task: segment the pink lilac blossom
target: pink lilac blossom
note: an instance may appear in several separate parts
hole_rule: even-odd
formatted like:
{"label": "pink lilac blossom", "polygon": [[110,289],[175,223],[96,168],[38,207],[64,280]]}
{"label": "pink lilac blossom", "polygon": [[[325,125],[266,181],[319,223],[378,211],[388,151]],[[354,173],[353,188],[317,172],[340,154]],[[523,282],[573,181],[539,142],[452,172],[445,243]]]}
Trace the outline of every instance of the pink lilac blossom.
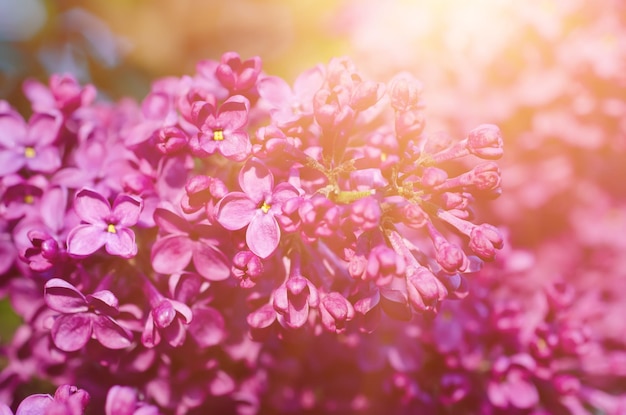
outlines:
{"label": "pink lilac blossom", "polygon": [[[64,156],[53,170],[40,163],[20,165],[0,180],[0,293],[21,320],[11,342],[0,345],[9,362],[0,372],[0,397],[10,403],[0,411],[76,414],[312,413],[345,414],[402,413],[584,413],[585,408],[601,413],[618,413],[624,406],[624,322],[612,316],[623,315],[623,240],[615,234],[626,218],[611,206],[624,198],[593,153],[585,153],[590,166],[565,165],[565,180],[593,172],[576,193],[576,208],[563,209],[571,199],[550,207],[560,188],[547,193],[539,171],[528,180],[534,164],[514,155],[507,161],[503,145],[515,144],[511,127],[496,126],[489,115],[448,134],[428,128],[425,96],[428,85],[405,73],[384,83],[369,79],[348,58],[337,58],[304,72],[293,85],[263,72],[260,57],[245,59],[231,51],[217,61],[202,61],[193,75],[156,80],[143,103],[102,104],[94,101],[95,91],[68,78],[51,78],[49,90],[31,81],[26,88],[37,120],[45,111],[59,111],[56,137],[38,141]],[[22,140],[29,126],[7,105],[1,104],[4,140]],[[512,190],[510,222],[502,223],[495,198]],[[58,388],[54,396],[44,393],[26,396],[43,381]],[[513,163],[520,168],[509,183],[511,167],[501,169],[501,163]],[[524,199],[533,185],[544,198]],[[554,149],[545,148],[544,162],[558,154]],[[434,115],[457,119],[467,112]],[[557,184],[564,177],[554,172],[549,184]],[[610,64],[599,70],[606,77]]]}

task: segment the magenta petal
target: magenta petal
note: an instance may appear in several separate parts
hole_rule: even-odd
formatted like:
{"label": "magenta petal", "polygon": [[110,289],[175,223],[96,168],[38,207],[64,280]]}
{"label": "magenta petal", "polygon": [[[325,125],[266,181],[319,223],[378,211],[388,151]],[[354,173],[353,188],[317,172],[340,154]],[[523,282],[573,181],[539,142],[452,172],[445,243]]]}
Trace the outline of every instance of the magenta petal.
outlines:
{"label": "magenta petal", "polygon": [[182,346],[186,338],[187,329],[180,319],[175,319],[172,324],[162,329],[163,334],[163,338],[165,338],[169,345],[173,347],[178,347]]}
{"label": "magenta petal", "polygon": [[184,270],[191,260],[193,253],[192,241],[185,235],[169,235],[158,239],[154,244],[152,248],[151,258],[153,269],[157,272],[165,274],[173,274]]}
{"label": "magenta petal", "polygon": [[109,203],[103,196],[96,192],[88,189],[83,189],[76,193],[74,204],[74,209],[79,218],[84,221],[90,223],[106,223],[107,218],[111,215],[111,208]]}
{"label": "magenta petal", "polygon": [[66,352],[73,352],[81,349],[86,345],[90,338],[92,333],[92,325],[91,316],[86,313],[78,313],[76,314],[65,314],[56,318],[51,332],[54,343],[58,348]]}
{"label": "magenta petal", "polygon": [[48,189],[43,195],[40,202],[42,207],[41,214],[43,221],[48,227],[56,232],[60,232],[65,226],[65,217],[68,193],[66,187],[55,186]]}
{"label": "magenta petal", "polygon": [[69,254],[80,256],[87,256],[95,252],[103,246],[107,241],[107,231],[97,226],[87,224],[85,225],[79,225],[72,229],[68,235],[67,242],[67,250]]}
{"label": "magenta petal", "polygon": [[138,222],[142,207],[142,201],[136,199],[128,195],[123,194],[119,194],[116,198],[113,205],[112,212],[113,217],[118,220],[118,223],[123,226],[128,227],[135,225]]}
{"label": "magenta petal", "polygon": [[186,220],[174,213],[166,209],[162,208],[156,208],[154,214],[154,218],[155,222],[161,231],[168,233],[189,233],[191,229],[190,225]]}
{"label": "magenta petal", "polygon": [[200,306],[193,309],[193,320],[189,326],[188,329],[193,338],[200,347],[210,347],[218,344],[224,339],[226,334],[224,318],[218,310],[209,306]]}
{"label": "magenta petal", "polygon": [[197,272],[205,278],[211,281],[219,281],[227,279],[230,275],[230,263],[227,257],[218,249],[200,240],[194,243],[193,248],[193,262]]}
{"label": "magenta petal", "polygon": [[267,258],[275,251],[279,244],[280,240],[280,229],[278,224],[273,215],[260,212],[251,221],[246,232],[246,242],[251,251],[256,255],[263,259]]}
{"label": "magenta petal", "polygon": [[248,119],[248,113],[249,101],[244,97],[240,95],[235,95],[226,100],[220,107],[217,118],[219,122],[225,130],[235,130],[244,127]]}
{"label": "magenta petal", "polygon": [[142,343],[145,347],[152,348],[159,344],[161,339],[158,330],[156,330],[152,313],[149,313],[147,317],[143,332],[141,337]]}
{"label": "magenta petal", "polygon": [[105,316],[99,316],[93,319],[93,329],[94,337],[105,347],[109,349],[122,349],[130,346],[132,339],[132,334],[127,330],[123,328],[109,317]]}
{"label": "magenta petal", "polygon": [[88,305],[85,296],[71,284],[59,278],[53,278],[46,283],[44,289],[44,300],[50,309],[63,313],[76,313],[88,311]]}
{"label": "magenta petal", "polygon": [[259,160],[255,158],[248,160],[240,171],[238,179],[240,186],[243,191],[250,199],[256,203],[261,203],[271,194],[274,186],[274,179],[268,167]]}
{"label": "magenta petal", "polygon": [[105,248],[108,254],[120,256],[124,258],[131,258],[137,254],[137,246],[135,242],[135,234],[131,229],[125,228],[118,228],[116,233],[105,232],[106,238]]}
{"label": "magenta petal", "polygon": [[219,203],[219,207],[216,215],[219,223],[225,228],[229,230],[238,230],[243,228],[248,225],[254,216],[257,209],[256,203],[249,198],[245,193],[237,192],[231,192],[224,197]]}
{"label": "magenta petal", "polygon": [[38,415],[45,414],[47,409],[54,401],[51,395],[47,394],[35,394],[27,397],[21,402],[16,411],[16,415]]}
{"label": "magenta petal", "polygon": [[105,415],[133,415],[135,412],[135,408],[137,404],[137,393],[133,387],[115,385],[109,389],[106,400],[105,407]]}
{"label": "magenta petal", "polygon": [[539,395],[536,386],[527,380],[514,370],[507,376],[507,384],[508,388],[511,392],[509,399],[510,403],[517,408],[524,409],[534,407],[539,401]]}

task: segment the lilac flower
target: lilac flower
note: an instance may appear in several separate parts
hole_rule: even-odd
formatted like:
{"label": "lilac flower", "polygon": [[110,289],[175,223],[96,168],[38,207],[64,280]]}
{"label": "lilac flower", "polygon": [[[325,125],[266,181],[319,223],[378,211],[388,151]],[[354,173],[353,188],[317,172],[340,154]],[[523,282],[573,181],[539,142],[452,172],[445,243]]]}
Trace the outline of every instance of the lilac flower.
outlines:
{"label": "lilac flower", "polygon": [[227,88],[232,94],[241,93],[254,87],[261,70],[261,59],[257,56],[253,57],[242,62],[238,53],[234,52],[225,52],[222,56],[215,70],[215,76],[223,86]]}
{"label": "lilac flower", "polygon": [[223,252],[224,240],[220,235],[218,229],[210,224],[200,223],[193,225],[173,212],[163,208],[156,208],[154,216],[155,222],[165,235],[158,238],[153,245],[151,253],[152,266],[156,272],[167,274],[175,274],[184,270],[192,262],[197,272],[205,278],[212,281],[220,281],[230,277],[230,262]]}
{"label": "lilac flower", "polygon": [[322,66],[317,66],[304,72],[295,79],[293,89],[280,77],[272,76],[268,76],[261,79],[257,84],[259,95],[268,102],[272,119],[278,126],[288,126],[295,123],[303,117],[310,117],[313,113],[313,109],[312,102],[314,94],[321,88],[324,80],[324,74]]}
{"label": "lilac flower", "polygon": [[96,96],[96,88],[92,85],[81,86],[72,74],[54,74],[50,77],[48,87],[35,80],[26,80],[23,86],[24,93],[31,103],[33,109],[37,112],[43,112],[57,109],[67,115],[81,107],[85,107],[92,103]]}
{"label": "lilac flower", "polygon": [[246,242],[250,250],[256,255],[262,258],[266,258],[276,251],[280,241],[281,232],[276,217],[282,215],[282,205],[288,200],[298,196],[297,190],[290,184],[285,182],[274,186],[274,178],[270,170],[259,159],[251,159],[244,165],[239,174],[239,184],[243,192],[232,192],[226,195],[219,203],[217,214],[217,220],[225,228],[229,230],[238,230],[247,226],[246,235]]}
{"label": "lilac flower", "polygon": [[148,279],[144,277],[144,287],[151,309],[147,316],[142,335],[142,342],[145,347],[154,347],[160,343],[163,337],[173,347],[179,347],[184,343],[186,336],[186,327],[192,320],[192,310],[185,304],[175,300],[166,298],[162,295],[157,290]]}
{"label": "lilac flower", "polygon": [[318,307],[319,303],[319,296],[317,288],[306,278],[302,276],[294,276],[287,279],[285,283],[275,290],[273,300],[274,309],[279,313],[279,322],[290,328],[298,328],[303,326],[309,317],[310,309]]}
{"label": "lilac flower", "polygon": [[493,371],[494,379],[490,380],[487,390],[488,396],[492,404],[496,407],[506,409],[524,409],[531,408],[536,405],[539,400],[539,393],[536,386],[532,382],[533,373],[536,367],[536,363],[529,355],[519,354],[509,358],[501,355],[494,364]]}
{"label": "lilac flower", "polygon": [[90,400],[90,396],[86,391],[75,386],[66,385],[62,385],[57,388],[54,397],[47,394],[38,394],[30,395],[22,401],[16,411],[16,415],[39,415],[43,414],[66,415],[80,415],[84,414],[85,409]]}
{"label": "lilac flower", "polygon": [[92,254],[103,246],[109,254],[129,258],[135,256],[137,252],[137,246],[135,242],[135,233],[129,228],[138,222],[142,206],[142,202],[128,195],[120,194],[116,197],[112,207],[104,197],[90,189],[83,189],[76,194],[74,205],[74,210],[81,220],[87,223],[79,225],[70,231],[67,239],[68,253],[78,256],[87,256]]}
{"label": "lilac flower", "polygon": [[236,95],[229,98],[217,109],[212,103],[204,102],[197,102],[193,104],[194,121],[200,131],[196,136],[192,136],[189,143],[192,153],[200,157],[206,157],[216,152],[233,161],[244,161],[251,152],[252,147],[247,133],[244,129],[248,122],[249,103],[248,99],[240,95]]}
{"label": "lilac flower", "polygon": [[54,277],[46,283],[44,295],[46,303],[51,309],[61,313],[54,321],[51,332],[55,345],[60,349],[67,352],[73,352],[81,349],[86,345],[90,338],[94,338],[105,347],[111,349],[122,349],[128,347],[132,341],[132,334],[113,319],[119,311],[117,298],[109,290],[101,290],[86,296],[70,283]]}
{"label": "lilac flower", "polygon": [[104,410],[106,415],[159,415],[159,411],[157,407],[141,402],[139,397],[137,389],[128,386],[114,385],[108,391]]}
{"label": "lilac flower", "polygon": [[35,113],[31,117],[27,125],[21,116],[14,111],[0,112],[0,176],[18,172],[21,168],[25,167],[30,171],[46,173],[54,173],[61,165],[61,158],[58,147],[53,144],[57,137],[61,126],[61,117],[54,113]]}

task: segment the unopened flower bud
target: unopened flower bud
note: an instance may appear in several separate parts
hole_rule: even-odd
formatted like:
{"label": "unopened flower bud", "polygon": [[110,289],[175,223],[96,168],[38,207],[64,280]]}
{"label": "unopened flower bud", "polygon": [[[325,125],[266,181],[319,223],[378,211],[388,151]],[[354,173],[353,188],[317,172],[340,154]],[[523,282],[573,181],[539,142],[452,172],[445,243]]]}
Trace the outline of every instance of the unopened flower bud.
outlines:
{"label": "unopened flower bud", "polygon": [[466,145],[468,150],[473,154],[479,157],[487,159],[499,159],[503,154],[503,141],[500,130],[496,125],[490,124],[482,124],[469,132]]}

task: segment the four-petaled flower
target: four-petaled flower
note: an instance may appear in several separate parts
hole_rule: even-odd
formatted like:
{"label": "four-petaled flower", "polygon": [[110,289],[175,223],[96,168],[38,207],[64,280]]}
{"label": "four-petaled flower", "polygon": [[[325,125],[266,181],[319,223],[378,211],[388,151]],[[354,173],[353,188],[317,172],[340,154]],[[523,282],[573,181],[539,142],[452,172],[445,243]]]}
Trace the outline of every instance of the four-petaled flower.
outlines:
{"label": "four-petaled flower", "polygon": [[275,216],[282,216],[282,205],[288,200],[298,196],[298,190],[288,182],[281,183],[274,187],[274,178],[269,168],[258,159],[250,159],[239,172],[239,183],[243,192],[232,192],[228,194],[218,203],[217,220],[225,228],[229,230],[238,230],[247,226],[246,235],[246,242],[250,250],[256,255],[262,258],[267,258],[277,249],[280,239],[281,231]]}
{"label": "four-petaled flower", "polygon": [[226,100],[217,110],[212,102],[199,101],[192,105],[192,116],[200,132],[196,135],[191,137],[189,145],[194,155],[204,157],[214,154],[216,151],[226,158],[235,161],[244,161],[252,151],[251,143],[245,128],[248,122],[249,100],[243,96],[235,95]]}
{"label": "four-petaled flower", "polygon": [[135,256],[137,252],[137,246],[135,242],[135,233],[129,228],[138,222],[143,202],[128,195],[120,194],[116,197],[112,208],[107,200],[100,194],[88,189],[82,189],[76,195],[74,203],[74,209],[78,217],[86,223],[76,226],[69,234],[67,239],[68,253],[77,256],[87,256],[95,252],[103,246],[109,254],[129,258]]}
{"label": "four-petaled flower", "polygon": [[62,314],[55,318],[51,332],[54,343],[59,349],[68,352],[80,350],[86,345],[90,338],[94,338],[105,347],[111,349],[122,349],[130,345],[132,340],[132,334],[113,319],[119,312],[118,301],[112,292],[107,290],[101,290],[86,296],[70,283],[58,278],[53,278],[46,283],[44,290],[45,301],[49,308]]}
{"label": "four-petaled flower", "polygon": [[0,177],[17,172],[24,167],[31,171],[46,173],[54,173],[61,165],[61,158],[58,147],[53,144],[61,126],[61,117],[54,113],[36,113],[32,115],[28,123],[16,112],[11,110],[0,113]]}

